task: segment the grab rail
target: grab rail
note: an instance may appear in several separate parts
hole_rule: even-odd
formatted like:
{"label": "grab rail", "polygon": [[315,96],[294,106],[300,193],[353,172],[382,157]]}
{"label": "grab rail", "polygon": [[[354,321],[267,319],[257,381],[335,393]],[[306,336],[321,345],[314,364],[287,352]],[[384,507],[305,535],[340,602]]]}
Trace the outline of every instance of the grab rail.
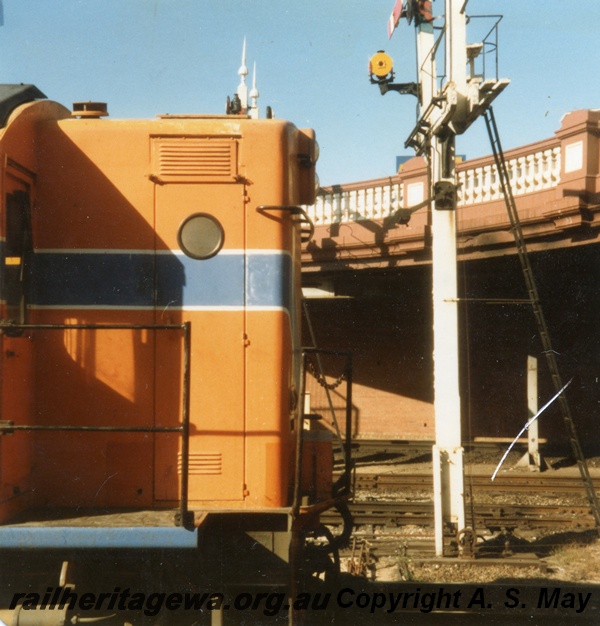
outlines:
{"label": "grab rail", "polygon": [[175,520],[177,525],[187,527],[192,523],[188,506],[189,437],[190,425],[189,413],[190,397],[190,349],[191,323],[155,325],[114,324],[17,324],[2,322],[0,326],[0,331],[9,335],[28,330],[150,330],[183,331],[184,348],[183,353],[183,381],[181,415],[181,422],[179,426],[166,427],[156,426],[100,426],[66,425],[17,424],[8,420],[0,420],[0,434],[10,434],[16,431],[63,431],[96,432],[181,433],[182,439],[182,463],[179,510]]}

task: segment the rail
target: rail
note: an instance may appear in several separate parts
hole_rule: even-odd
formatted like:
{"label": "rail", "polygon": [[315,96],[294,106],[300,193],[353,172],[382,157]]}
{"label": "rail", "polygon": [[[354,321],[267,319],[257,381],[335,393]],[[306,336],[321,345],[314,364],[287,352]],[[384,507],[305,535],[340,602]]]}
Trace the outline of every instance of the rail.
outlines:
{"label": "rail", "polygon": [[[495,481],[490,481],[490,473],[482,474],[465,474],[465,482],[479,493],[523,493],[554,497],[558,494],[573,494],[584,496],[584,490],[579,475],[566,476],[518,474],[504,475],[497,477]],[[386,494],[400,492],[406,497],[406,491],[431,491],[433,484],[433,478],[431,473],[414,472],[397,474],[371,473],[360,472],[355,475],[355,491],[366,491],[377,494]],[[595,477],[594,482],[596,489],[600,489],[600,477]]]}
{"label": "rail", "polygon": [[145,330],[182,331],[184,344],[181,419],[180,425],[171,427],[151,426],[101,426],[67,425],[19,424],[6,420],[0,420],[0,435],[12,433],[16,431],[61,431],[155,433],[161,434],[170,433],[181,433],[182,441],[182,466],[180,488],[180,499],[176,521],[178,525],[189,526],[188,492],[189,440],[190,421],[189,416],[190,388],[190,343],[191,325],[189,321],[179,325],[141,325],[117,324],[1,324],[0,329],[8,334],[18,333],[29,330]]}
{"label": "rail", "polygon": [[[595,526],[594,518],[590,513],[589,506],[565,504],[516,504],[512,505],[477,503],[474,506],[476,528],[494,530],[519,528],[520,529],[589,529]],[[428,501],[412,502],[382,501],[355,501],[349,506],[356,526],[375,526],[391,528],[410,525],[415,526],[432,527],[434,522],[433,503]],[[339,525],[342,521],[335,511],[327,511],[321,515],[321,522],[333,526]]]}

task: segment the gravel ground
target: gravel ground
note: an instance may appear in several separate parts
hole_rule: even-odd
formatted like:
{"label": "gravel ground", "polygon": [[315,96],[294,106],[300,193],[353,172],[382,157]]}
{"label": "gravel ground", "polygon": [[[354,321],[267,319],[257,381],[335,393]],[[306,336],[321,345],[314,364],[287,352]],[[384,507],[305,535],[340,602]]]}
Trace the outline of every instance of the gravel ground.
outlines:
{"label": "gravel ground", "polygon": [[452,565],[421,565],[407,561],[382,563],[377,567],[379,580],[409,580],[423,582],[500,582],[521,579],[555,581],[583,584],[600,584],[600,543],[596,533],[583,533],[578,537],[571,537],[566,544],[541,557],[547,566],[545,572],[538,567],[527,568],[507,566],[484,566],[464,564]]}
{"label": "gravel ground", "polygon": [[[597,530],[575,532],[548,533],[516,532],[511,540],[512,549],[518,557],[520,552],[538,558],[545,568],[539,566],[527,568],[504,565],[473,565],[468,562],[457,564],[421,564],[409,557],[384,557],[371,563],[371,575],[380,581],[453,582],[501,582],[524,579],[530,581],[557,581],[586,584],[600,584],[600,541]],[[359,454],[355,456],[356,472],[380,473],[431,472],[431,454],[425,450],[412,450],[384,453],[362,447]],[[504,451],[500,448],[488,450],[467,450],[464,455],[465,473],[483,473],[489,471],[491,476]],[[483,502],[489,497],[495,502],[549,503],[556,502],[557,498],[552,494],[516,494],[475,494],[474,501]],[[552,474],[578,474],[579,470],[574,462],[566,457],[558,455],[550,455],[545,458]],[[502,466],[501,473],[529,473],[529,468],[516,466],[523,455],[523,448],[510,452]],[[591,476],[600,476],[600,455],[586,459]],[[585,497],[576,495],[568,498],[571,504],[585,504]],[[501,537],[485,537],[486,542],[503,541]],[[420,494],[412,492],[410,497],[431,497],[426,493]],[[374,497],[367,493],[358,493],[357,498]],[[416,536],[423,533],[422,529],[415,528],[412,534]],[[406,499],[406,494],[396,494],[401,499]],[[558,502],[566,502],[563,496]]]}

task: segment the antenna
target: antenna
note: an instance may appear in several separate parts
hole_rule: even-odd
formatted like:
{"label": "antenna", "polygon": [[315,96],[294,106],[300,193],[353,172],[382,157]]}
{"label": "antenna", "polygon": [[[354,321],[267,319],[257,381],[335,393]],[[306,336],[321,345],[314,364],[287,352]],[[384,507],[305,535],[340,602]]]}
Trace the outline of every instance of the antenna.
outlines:
{"label": "antenna", "polygon": [[[227,97],[226,113],[229,115],[246,115],[253,119],[259,119],[259,110],[257,102],[260,94],[257,88],[257,80],[256,61],[253,65],[252,87],[249,92],[246,82],[246,78],[249,72],[246,63],[246,38],[244,36],[242,54],[241,65],[238,71],[240,78],[240,84],[238,85],[237,92],[232,98]],[[269,120],[273,117],[272,110],[268,106],[266,110],[266,115]]]}
{"label": "antenna", "polygon": [[251,100],[251,104],[248,111],[251,118],[258,119],[259,115],[257,100],[259,96],[259,92],[256,86],[256,62],[254,62],[253,69],[253,75],[252,88],[249,94]]}
{"label": "antenna", "polygon": [[246,110],[248,106],[248,88],[246,84],[246,77],[248,74],[248,69],[246,65],[246,37],[244,37],[243,45],[242,58],[242,63],[238,71],[238,75],[240,76],[240,83],[238,87],[237,94],[239,97],[241,104],[242,110]]}

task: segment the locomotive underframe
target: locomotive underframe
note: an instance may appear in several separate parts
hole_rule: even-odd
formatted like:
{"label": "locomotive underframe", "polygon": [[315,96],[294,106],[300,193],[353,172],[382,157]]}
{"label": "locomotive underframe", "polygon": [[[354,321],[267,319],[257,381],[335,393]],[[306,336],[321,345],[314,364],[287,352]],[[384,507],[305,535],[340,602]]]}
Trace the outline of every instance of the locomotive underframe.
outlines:
{"label": "locomotive underframe", "polygon": [[[166,527],[158,528],[148,543],[132,541],[133,533],[143,531],[142,527],[103,527],[102,534],[108,538],[121,536],[122,542],[103,544],[97,528],[87,527],[94,539],[81,547],[77,546],[78,527],[68,527],[69,534],[62,538],[69,547],[38,544],[43,549],[32,553],[25,544],[14,543],[9,550],[3,548],[3,557],[9,560],[19,558],[19,567],[9,587],[0,590],[0,606],[9,608],[0,611],[0,619],[13,626],[58,626],[93,619],[112,625],[127,626],[153,624],[168,626],[220,625],[229,622],[227,608],[238,597],[250,594],[255,598],[275,597],[296,598],[300,592],[316,582],[315,575],[328,577],[334,572],[335,554],[330,566],[322,564],[337,550],[336,546],[307,546],[307,538],[320,536],[319,514],[325,505],[303,508],[297,517],[290,508],[259,512],[207,512],[194,532],[177,528],[194,539],[187,546],[164,543]],[[203,593],[218,596],[223,601],[206,605],[199,612],[194,609],[173,611],[165,607],[150,619],[140,610],[107,611],[105,606],[98,610],[80,609],[78,589],[96,598],[128,590],[147,597],[163,593]],[[44,591],[56,598],[45,606],[31,607],[31,593]],[[68,529],[41,525],[37,529],[42,533]],[[113,518],[128,522],[132,518],[125,515]],[[89,523],[90,518],[79,517],[77,523]],[[331,504],[343,507],[344,497]],[[237,612],[230,612],[234,620],[241,616]],[[10,528],[2,527],[0,535]]]}

